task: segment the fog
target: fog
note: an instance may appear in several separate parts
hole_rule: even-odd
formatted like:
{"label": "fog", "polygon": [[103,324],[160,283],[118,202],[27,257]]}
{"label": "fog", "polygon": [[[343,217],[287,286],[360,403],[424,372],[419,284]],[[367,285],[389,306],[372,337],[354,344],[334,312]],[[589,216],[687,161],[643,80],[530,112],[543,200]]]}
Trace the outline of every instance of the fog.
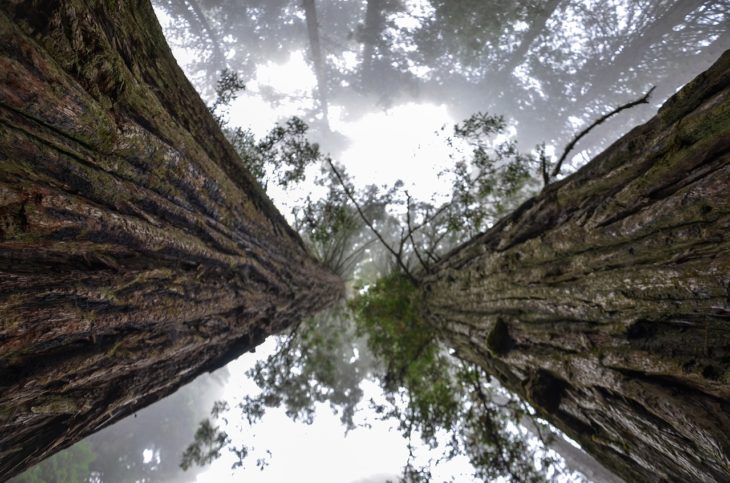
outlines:
{"label": "fog", "polygon": [[[308,137],[348,169],[356,185],[392,183],[400,178],[419,200],[445,189],[437,174],[449,165],[448,133],[454,124],[478,111],[503,115],[518,146],[528,152],[544,142],[548,153],[559,153],[580,130],[611,109],[638,98],[655,86],[650,102],[622,113],[590,132],[574,149],[562,174],[571,173],[633,127],[650,118],[669,95],[711,65],[730,44],[730,1],[672,0],[537,0],[525,2],[430,0],[154,0],[154,6],[177,60],[207,104],[215,100],[215,84],[224,68],[237,73],[247,87],[227,109],[227,121],[262,136],[275,124],[296,114],[310,126]],[[223,397],[233,402],[254,386],[242,382],[242,369],[275,350],[270,343],[268,349],[243,356],[230,379],[226,369],[201,377],[169,397],[57,454],[57,464],[93,458],[88,464],[90,482],[125,482],[222,481],[223,474],[239,479],[267,481],[264,473],[288,462],[284,449],[268,458],[271,467],[258,471],[253,457],[246,469],[231,473],[229,459],[216,463],[217,473],[197,467],[184,473],[177,465],[200,420],[208,417],[213,402]],[[377,466],[377,438],[362,438],[361,446],[352,448],[371,459],[370,468],[348,476],[337,472],[339,481],[382,482],[400,472],[392,462]],[[399,461],[408,454],[391,449],[406,443],[384,423],[371,421],[375,428],[354,430],[347,438],[370,432],[388,440],[382,446]],[[274,187],[269,192],[284,214],[303,194]],[[13,481],[63,481],[49,469]],[[280,421],[257,428],[258,433],[292,434]],[[327,468],[291,469],[291,476],[321,473],[321,481],[328,481]],[[469,465],[462,461],[448,471],[467,473]],[[377,387],[368,386],[366,397],[377,397]],[[330,412],[323,403],[316,414]],[[334,451],[321,444],[320,452]],[[310,431],[317,431],[317,417]]]}

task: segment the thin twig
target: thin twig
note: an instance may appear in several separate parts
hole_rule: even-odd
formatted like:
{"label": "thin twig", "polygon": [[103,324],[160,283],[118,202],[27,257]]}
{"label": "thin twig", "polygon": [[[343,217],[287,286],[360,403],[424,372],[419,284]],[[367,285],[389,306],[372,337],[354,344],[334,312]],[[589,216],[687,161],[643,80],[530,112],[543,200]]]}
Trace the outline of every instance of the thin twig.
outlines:
{"label": "thin twig", "polygon": [[429,249],[424,248],[424,251],[433,262],[438,263],[439,259],[440,258],[433,253],[434,252],[427,250]]}
{"label": "thin twig", "polygon": [[428,250],[424,249],[431,258],[436,262],[437,262],[442,258],[434,252],[440,247],[438,247],[441,242],[449,233],[446,229],[444,232],[439,235],[434,239],[431,240],[431,244]]}
{"label": "thin twig", "polygon": [[402,256],[405,244],[408,238],[408,235],[404,235],[405,233],[405,229],[404,227],[400,227],[399,247],[398,250],[398,257],[401,258]]}
{"label": "thin twig", "polygon": [[432,215],[425,218],[424,217],[424,221],[414,227],[412,231],[415,232],[432,221],[439,215],[449,206],[448,204],[444,204]]}
{"label": "thin twig", "polygon": [[359,215],[363,221],[378,239],[381,243],[395,258],[397,263],[403,271],[404,273],[414,285],[418,285],[418,281],[410,272],[400,257],[384,239],[381,234],[377,231],[371,222],[367,218],[363,212],[359,204],[349,190],[341,175],[334,165],[331,159],[327,158],[327,161],[330,167],[333,171],[344,190],[346,195],[355,206]]}
{"label": "thin twig", "polygon": [[581,138],[588,134],[593,129],[615,115],[622,111],[633,107],[637,105],[649,103],[649,99],[656,86],[653,86],[640,98],[618,107],[598,119],[572,139],[566,147],[552,172],[549,178],[554,178],[558,176],[563,163],[569,154]]}

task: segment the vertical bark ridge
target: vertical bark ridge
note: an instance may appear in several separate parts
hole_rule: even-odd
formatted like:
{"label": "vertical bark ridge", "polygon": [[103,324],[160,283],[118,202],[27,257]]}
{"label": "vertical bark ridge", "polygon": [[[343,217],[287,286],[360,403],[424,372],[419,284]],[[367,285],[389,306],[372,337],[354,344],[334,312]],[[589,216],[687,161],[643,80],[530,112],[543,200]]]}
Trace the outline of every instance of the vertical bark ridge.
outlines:
{"label": "vertical bark ridge", "polygon": [[299,239],[248,173],[173,58],[149,3],[63,0],[43,1],[5,1],[0,7],[0,475],[8,478],[64,447],[166,395],[203,372],[213,370],[259,344],[264,337],[334,302],[342,292],[342,282],[314,262]]}
{"label": "vertical bark ridge", "polygon": [[593,456],[628,481],[726,481],[730,472],[730,192],[730,52],[726,52],[715,65],[671,98],[651,121],[631,131],[577,173],[551,186],[483,234],[452,252],[424,283],[424,312],[461,356],[479,363],[506,386],[531,402],[550,421],[580,443]]}

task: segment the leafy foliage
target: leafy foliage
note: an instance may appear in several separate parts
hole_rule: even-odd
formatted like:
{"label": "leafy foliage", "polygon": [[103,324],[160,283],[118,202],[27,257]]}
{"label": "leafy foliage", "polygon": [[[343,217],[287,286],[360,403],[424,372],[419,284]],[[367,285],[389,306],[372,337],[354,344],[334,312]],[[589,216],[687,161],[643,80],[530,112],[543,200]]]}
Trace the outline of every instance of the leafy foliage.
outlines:
{"label": "leafy foliage", "polygon": [[[458,117],[472,113],[476,104],[494,112],[510,112],[520,127],[520,141],[529,146],[542,141],[554,146],[566,144],[579,123],[585,123],[610,107],[645,91],[651,84],[667,95],[692,77],[688,65],[701,66],[729,47],[725,29],[728,21],[727,1],[691,2],[684,0],[549,0],[517,2],[502,0],[431,0],[413,3],[396,0],[359,1],[317,2],[326,96],[334,104],[346,105],[349,113],[359,117],[373,106],[373,95],[382,106],[406,99],[449,104]],[[187,69],[196,78],[214,80],[223,66],[232,65],[246,80],[254,77],[260,65],[285,62],[290,53],[309,48],[303,5],[285,0],[155,0],[155,4],[177,20],[167,28],[168,38],[194,52]],[[586,139],[581,149],[594,152],[620,131],[623,123],[615,123],[600,135]],[[307,106],[302,117],[314,127],[323,114],[311,92],[295,99]],[[258,93],[274,103],[283,98],[272,89],[257,85]],[[636,112],[632,125],[654,113],[652,108]],[[212,81],[199,86],[209,91]],[[687,15],[671,14],[680,9]]]}
{"label": "leafy foliage", "polygon": [[[434,449],[439,446],[439,436],[444,432],[450,434],[446,447],[436,462],[462,454],[467,455],[474,468],[476,477],[489,481],[500,477],[519,482],[537,482],[545,480],[535,467],[534,458],[538,456],[544,468],[553,463],[546,455],[537,453],[528,444],[525,430],[516,425],[524,415],[517,399],[494,386],[479,367],[451,357],[438,340],[436,330],[420,317],[419,291],[403,274],[395,273],[380,279],[350,302],[356,320],[359,333],[367,338],[368,346],[383,368],[380,380],[388,403],[374,406],[380,417],[396,420],[403,435],[410,441],[417,433],[425,444]],[[402,481],[430,481],[430,465],[418,466],[413,464],[413,446],[409,443],[411,457],[404,468]]]}
{"label": "leafy foliage", "polygon": [[[218,426],[213,426],[209,419],[205,419],[200,424],[194,435],[194,441],[187,447],[182,456],[182,460],[180,465],[182,469],[186,470],[194,464],[201,466],[206,465],[220,457],[220,450],[232,442],[225,431],[221,431]],[[218,411],[214,406],[214,412]]]}
{"label": "leafy foliage", "polygon": [[[353,277],[355,268],[362,260],[368,250],[372,250],[374,240],[371,234],[366,232],[362,221],[353,207],[348,204],[346,195],[339,187],[332,171],[323,166],[319,177],[315,180],[315,184],[326,189],[324,196],[314,197],[310,193],[300,205],[293,209],[292,214],[295,220],[294,225],[305,241],[310,251],[323,265],[346,280]],[[364,208],[370,216],[377,217],[382,216],[382,208],[371,199]]]}
{"label": "leafy foliage", "polygon": [[226,109],[230,105],[232,101],[236,99],[241,91],[245,90],[245,84],[238,73],[227,68],[221,71],[220,77],[216,83],[215,94],[216,92],[216,98],[213,104],[208,108],[220,124],[227,113]]}
{"label": "leafy foliage", "polygon": [[362,349],[364,345],[362,340],[357,337],[353,325],[349,323],[347,311],[341,306],[299,324],[279,345],[276,352],[265,360],[257,362],[255,366],[248,374],[262,390],[261,394],[254,397],[246,396],[239,406],[252,422],[263,414],[265,407],[284,407],[288,416],[311,424],[317,403],[328,402],[333,409],[339,412],[342,423],[348,428],[354,428],[353,416],[357,405],[363,394],[359,384],[370,372],[372,361]]}
{"label": "leafy foliage", "polygon": [[449,229],[472,236],[486,228],[497,219],[510,211],[537,189],[536,174],[540,165],[539,152],[525,154],[518,152],[516,140],[508,135],[508,125],[503,117],[477,112],[464,121],[454,126],[454,138],[449,138],[448,142],[455,147],[459,141],[467,148],[457,148],[459,155],[453,156],[454,164],[450,171],[453,176],[452,189],[452,199],[450,205]]}
{"label": "leafy foliage", "polygon": [[[478,112],[454,127],[446,141],[452,149],[453,167],[441,175],[451,180],[451,198],[441,204],[413,199],[399,181],[388,187],[368,186],[358,192],[346,172],[306,139],[307,125],[297,117],[275,128],[259,142],[247,131],[228,129],[229,136],[244,162],[265,187],[275,172],[279,185],[287,186],[304,181],[308,166],[319,163],[322,168],[314,183],[324,189],[324,196],[309,195],[292,213],[296,226],[311,251],[321,262],[353,283],[351,300],[345,305],[300,323],[278,342],[277,350],[247,373],[260,389],[257,395],[246,395],[234,409],[241,412],[250,426],[260,420],[269,408],[283,407],[290,418],[311,424],[318,404],[328,403],[348,430],[355,427],[354,416],[363,398],[362,381],[378,381],[385,395],[384,402],[369,401],[378,417],[394,421],[409,442],[410,456],[403,471],[402,481],[430,481],[429,465],[415,463],[413,439],[417,437],[432,450],[442,449],[435,462],[466,454],[477,478],[538,482],[560,470],[545,447],[537,444],[520,422],[533,416],[518,399],[501,389],[476,365],[452,357],[441,343],[436,330],[421,317],[419,279],[446,250],[484,229],[539,187],[540,170],[545,171],[548,161],[543,147],[527,155],[519,152],[510,127],[503,117]],[[204,419],[183,457],[182,466],[203,465],[218,457],[225,447],[237,456],[236,467],[254,450],[246,444],[235,446],[226,432],[228,404],[217,403],[211,415],[222,427]],[[384,259],[387,264],[375,269]]]}
{"label": "leafy foliage", "polygon": [[306,167],[321,160],[319,145],[308,140],[307,136],[308,126],[302,119],[295,117],[288,119],[283,125],[277,123],[266,136],[258,140],[250,130],[230,126],[227,120],[228,111],[231,104],[246,87],[238,73],[225,69],[221,73],[216,85],[216,98],[209,108],[231,144],[239,155],[250,174],[266,189],[269,182],[274,180],[281,188],[304,181]]}
{"label": "leafy foliage", "polygon": [[300,182],[304,179],[306,168],[320,159],[321,155],[318,144],[309,142],[306,136],[308,127],[300,118],[292,117],[282,125],[278,124],[265,136],[258,141],[250,130],[238,127],[234,128],[226,128],[224,132],[242,159],[247,169],[257,180],[266,189],[270,181],[274,181],[277,185],[284,187]]}

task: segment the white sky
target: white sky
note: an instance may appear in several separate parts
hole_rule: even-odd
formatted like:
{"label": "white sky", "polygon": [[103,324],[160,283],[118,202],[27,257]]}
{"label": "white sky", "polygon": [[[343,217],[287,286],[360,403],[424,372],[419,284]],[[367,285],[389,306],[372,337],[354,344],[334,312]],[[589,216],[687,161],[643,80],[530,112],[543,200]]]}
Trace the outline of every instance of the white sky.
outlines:
{"label": "white sky", "polygon": [[[396,431],[390,431],[389,424],[376,422],[371,429],[355,429],[345,437],[344,428],[335,414],[327,406],[320,406],[313,424],[295,423],[287,417],[282,409],[269,410],[261,422],[252,427],[253,433],[245,434],[249,429],[245,424],[242,432],[229,432],[233,440],[255,446],[255,451],[250,455],[246,467],[232,471],[231,466],[235,459],[228,453],[212,464],[206,472],[198,476],[197,482],[219,483],[245,481],[253,483],[276,483],[293,481],[330,483],[353,482],[380,475],[375,481],[382,481],[397,474],[407,455],[405,443]],[[274,349],[275,342],[269,338],[254,354],[246,354],[228,366],[231,377],[223,395],[231,406],[245,394],[258,393],[257,388],[244,374],[254,363],[257,358],[263,358]],[[264,456],[266,450],[271,451],[270,464],[262,471],[255,466],[256,458]],[[230,415],[236,414],[235,408]]]}
{"label": "white sky", "polygon": [[451,125],[454,121],[450,117],[445,105],[421,104],[411,102],[394,106],[386,111],[374,110],[352,123],[339,118],[341,110],[334,107],[330,109],[332,129],[345,135],[352,143],[342,154],[340,160],[347,168],[357,185],[392,183],[398,179],[402,180],[411,194],[417,198],[427,200],[437,191],[443,190],[444,183],[439,181],[437,174],[447,167],[448,155],[449,151],[443,139],[434,135],[444,124]]}
{"label": "white sky", "polygon": [[[339,419],[327,405],[321,404],[317,409],[313,424],[294,422],[286,416],[283,409],[268,410],[262,420],[251,427],[241,420],[233,421],[225,428],[234,442],[254,447],[243,468],[231,470],[235,457],[224,449],[222,457],[211,464],[206,471],[198,475],[196,483],[221,483],[245,481],[249,483],[313,482],[322,483],[381,483],[390,479],[395,481],[408,457],[406,443],[391,421],[378,421],[366,407],[356,415],[355,423],[369,423],[369,428],[359,427],[345,434],[345,430]],[[271,354],[275,348],[275,341],[269,338],[252,354],[245,354],[227,366],[231,375],[222,397],[233,407],[246,394],[253,395],[259,392],[254,383],[245,376],[245,372],[253,366],[255,361]],[[466,458],[460,457],[433,469],[434,481],[441,481],[458,474],[460,482],[477,481],[470,478],[470,469]],[[374,383],[367,381],[362,384],[365,402],[371,398],[382,401],[382,392]],[[269,464],[262,471],[254,464],[259,457],[267,457]],[[232,417],[238,414],[235,408],[227,416]],[[427,455],[423,452],[419,456],[424,459]],[[270,456],[265,455],[267,450],[271,452]]]}

